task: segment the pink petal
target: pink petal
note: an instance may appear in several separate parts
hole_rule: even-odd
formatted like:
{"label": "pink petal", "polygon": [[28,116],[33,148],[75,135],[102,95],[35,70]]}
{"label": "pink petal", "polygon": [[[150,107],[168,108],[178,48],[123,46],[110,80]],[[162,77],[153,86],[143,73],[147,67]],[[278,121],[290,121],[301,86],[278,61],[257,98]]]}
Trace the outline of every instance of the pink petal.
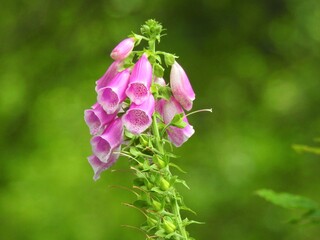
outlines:
{"label": "pink petal", "polygon": [[146,101],[139,105],[132,103],[129,109],[125,114],[123,117],[123,122],[125,126],[128,130],[129,131],[134,134],[139,134],[143,132],[151,125],[152,121],[152,115],[154,111],[155,107],[155,101],[153,95],[150,94],[148,99]]}
{"label": "pink petal", "polygon": [[155,77],[154,83],[155,83],[161,86],[166,86],[166,83],[164,79],[162,78],[157,77],[156,79]]}
{"label": "pink petal", "polygon": [[125,91],[128,85],[130,73],[130,69],[126,69],[119,73],[109,82],[107,86],[98,90],[98,98],[97,98],[99,103],[107,113],[107,114],[111,114],[118,110],[120,106],[120,105],[124,100],[126,98]]}
{"label": "pink petal", "polygon": [[117,60],[122,60],[129,56],[133,49],[134,45],[134,39],[132,38],[129,38],[122,40],[112,51],[110,55],[112,59]]}
{"label": "pink petal", "polygon": [[[189,123],[186,116],[183,119],[184,122],[187,123],[186,127],[182,128],[171,126],[167,129],[168,136],[170,141],[177,147],[181,146],[181,145],[189,139],[194,133],[195,132],[193,128]],[[168,101],[162,102],[162,109],[160,109],[160,113],[162,116],[165,124],[169,124],[172,120],[175,115],[177,114],[184,113],[183,109],[174,97],[170,97],[172,98]]]}
{"label": "pink petal", "polygon": [[102,88],[107,86],[109,82],[113,79],[118,72],[118,71],[122,64],[122,62],[118,61],[114,61],[107,70],[105,74],[98,80],[96,82],[96,86],[95,90],[97,91]]}
{"label": "pink petal", "polygon": [[132,70],[128,87],[126,91],[126,95],[131,99],[131,101],[138,105],[143,103],[149,96],[152,77],[152,67],[146,55],[144,54],[137,62],[134,66]]}
{"label": "pink petal", "polygon": [[120,146],[123,141],[123,126],[122,121],[119,117],[110,123],[103,133],[99,136],[94,136],[91,140],[92,149],[94,154],[98,157],[100,161],[105,162],[107,162],[110,155],[112,151],[116,148]]}
{"label": "pink petal", "polygon": [[195,94],[190,83],[188,78],[185,72],[181,66],[175,61],[173,65],[172,66],[170,74],[170,84],[172,92],[177,101],[180,103],[185,110],[190,111],[192,107],[193,103],[193,101],[195,98]]}
{"label": "pink petal", "polygon": [[117,110],[115,113],[111,114],[107,114],[104,110],[100,104],[97,103],[92,106],[92,109],[85,110],[84,116],[85,120],[85,121],[89,127],[91,135],[96,135],[101,134],[107,125],[109,123],[116,117],[117,113]]}
{"label": "pink petal", "polygon": [[119,157],[120,153],[120,147],[118,147],[118,148],[114,150],[108,159],[107,162],[104,162],[100,161],[98,157],[94,155],[88,157],[88,161],[93,169],[94,173],[93,179],[96,181],[97,180],[100,178],[100,174],[104,171],[111,167],[116,161]]}

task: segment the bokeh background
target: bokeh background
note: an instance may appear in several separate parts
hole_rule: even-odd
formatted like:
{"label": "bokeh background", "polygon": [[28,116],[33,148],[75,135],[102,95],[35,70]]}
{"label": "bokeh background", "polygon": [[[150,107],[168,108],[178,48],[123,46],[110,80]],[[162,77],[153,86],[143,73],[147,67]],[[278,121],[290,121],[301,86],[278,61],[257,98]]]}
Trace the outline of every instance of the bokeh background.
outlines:
{"label": "bokeh background", "polygon": [[285,222],[296,214],[273,206],[253,194],[257,189],[266,188],[304,195],[320,202],[320,161],[313,155],[295,153],[290,146],[295,143],[314,144],[312,139],[320,135],[320,2],[316,0],[247,0],[243,1],[221,0],[152,0],[59,1],[49,0],[14,0],[1,2],[0,15],[1,42],[0,47],[0,142],[1,150],[0,173],[0,239],[9,240],[62,240],[145,239],[141,233],[121,226],[125,224],[137,226],[144,220],[138,212],[120,204],[135,199],[129,192],[108,186],[113,185],[131,186],[132,176],[127,170],[127,159],[120,159],[111,171],[105,172],[97,183],[92,180],[93,172],[86,159],[91,153],[89,132],[83,120],[83,111],[95,102],[94,83],[104,72],[111,61],[109,54],[115,45],[132,31],[139,32],[140,25],[149,18],[154,18],[163,23],[168,35],[163,38],[159,49],[177,54],[192,83],[197,96],[193,109],[214,107],[213,113],[202,113],[190,116],[189,120],[196,130],[195,136],[176,152],[181,158],[176,162],[189,173],[182,176],[191,187],[190,191],[181,188],[187,205],[197,212],[197,216],[184,215],[207,224],[190,226],[189,230],[196,239],[239,240],[316,240],[320,238],[320,226],[299,225],[294,227]]}

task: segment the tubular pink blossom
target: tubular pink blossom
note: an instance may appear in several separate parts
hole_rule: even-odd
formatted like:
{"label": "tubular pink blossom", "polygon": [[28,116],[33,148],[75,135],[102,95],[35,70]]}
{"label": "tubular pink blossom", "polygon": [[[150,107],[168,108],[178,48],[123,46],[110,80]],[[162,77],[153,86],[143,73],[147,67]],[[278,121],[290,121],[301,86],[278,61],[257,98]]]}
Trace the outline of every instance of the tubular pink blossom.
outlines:
{"label": "tubular pink blossom", "polygon": [[182,106],[185,110],[190,111],[192,107],[193,103],[193,101],[195,98],[195,94],[190,83],[188,78],[185,72],[181,66],[175,61],[173,65],[172,66],[170,74],[170,84],[173,95],[176,99]]}
{"label": "tubular pink blossom", "polygon": [[121,72],[117,73],[115,77],[109,82],[107,86],[98,90],[98,99],[97,97],[98,102],[108,114],[112,114],[118,110],[120,105],[124,100],[126,98],[125,91],[127,88],[129,80],[130,72],[129,68]]}
{"label": "tubular pink blossom", "polygon": [[[194,133],[195,132],[193,128],[189,123],[186,116],[184,116],[183,120],[186,124],[187,123],[186,127],[182,128],[171,126],[167,129],[168,136],[170,141],[177,147],[179,147],[191,137]],[[177,114],[184,113],[183,109],[174,97],[171,97],[169,101],[165,100],[159,103],[163,106],[159,109],[165,124],[169,124],[172,120],[175,115]]]}
{"label": "tubular pink blossom", "polygon": [[113,62],[102,77],[96,81],[96,86],[95,90],[97,91],[102,88],[107,86],[108,84],[118,72],[118,71],[122,64],[122,62],[118,61],[114,61],[116,62]]}
{"label": "tubular pink blossom", "polygon": [[134,103],[132,103],[128,111],[123,116],[123,121],[124,125],[127,129],[129,131],[134,134],[139,134],[143,132],[151,125],[152,121],[152,115],[154,112],[155,106],[155,102],[154,98],[152,94],[150,94],[148,98],[142,104],[138,105]]}
{"label": "tubular pink blossom", "polygon": [[152,67],[146,55],[144,53],[142,56],[137,62],[134,66],[130,77],[129,85],[126,91],[126,95],[131,99],[131,101],[138,105],[143,103],[148,97],[150,94],[150,89],[152,78]]}
{"label": "tubular pink blossom", "polygon": [[109,157],[113,150],[120,146],[123,140],[123,134],[124,132],[122,120],[120,118],[116,118],[116,119],[112,121],[100,136],[94,136],[91,140],[92,149],[94,154],[94,155],[98,157],[100,161],[104,162],[108,162]]}
{"label": "tubular pink blossom", "polygon": [[134,39],[132,38],[127,38],[123,40],[122,40],[112,51],[110,55],[112,59],[117,60],[122,60],[129,56],[133,49],[134,45]]}
{"label": "tubular pink blossom", "polygon": [[93,135],[98,135],[102,133],[108,123],[109,123],[116,117],[117,113],[117,110],[115,113],[111,114],[107,114],[99,103],[95,103],[92,107],[92,109],[89,109],[85,110],[84,115],[85,122],[86,122],[90,130],[90,134]]}
{"label": "tubular pink blossom", "polygon": [[111,167],[119,157],[120,153],[120,147],[118,147],[112,152],[107,161],[108,162],[104,162],[100,161],[98,157],[94,155],[88,157],[88,161],[93,169],[94,173],[93,179],[96,181],[100,178],[100,174],[104,171]]}
{"label": "tubular pink blossom", "polygon": [[154,83],[155,83],[161,86],[166,86],[166,83],[164,79],[162,78],[157,77],[156,79],[155,77]]}

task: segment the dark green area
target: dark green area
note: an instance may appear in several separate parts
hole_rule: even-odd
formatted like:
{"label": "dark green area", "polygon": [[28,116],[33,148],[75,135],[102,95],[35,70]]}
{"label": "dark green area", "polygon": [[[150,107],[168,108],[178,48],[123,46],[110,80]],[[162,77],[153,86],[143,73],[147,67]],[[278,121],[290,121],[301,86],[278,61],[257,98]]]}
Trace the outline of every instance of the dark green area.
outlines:
{"label": "dark green area", "polygon": [[97,183],[92,180],[93,173],[85,157],[91,154],[89,132],[83,120],[83,111],[95,102],[94,84],[111,62],[108,55],[115,45],[133,31],[138,32],[141,24],[151,17],[163,23],[168,35],[163,38],[159,49],[177,54],[179,62],[187,72],[196,93],[195,109],[213,107],[213,113],[200,113],[189,118],[196,131],[196,135],[174,153],[182,157],[175,162],[188,172],[184,177],[192,190],[182,190],[186,204],[199,214],[189,217],[207,224],[190,226],[189,230],[196,239],[237,240],[318,240],[320,235],[319,226],[289,225],[284,223],[293,213],[268,204],[253,193],[258,189],[265,188],[302,195],[320,203],[319,181],[319,158],[310,154],[299,155],[290,149],[292,144],[312,145],[312,139],[320,135],[320,4],[318,0],[249,0],[243,1],[221,0],[154,0],[66,1],[15,0],[2,2],[0,9],[0,137],[1,154],[0,169],[0,239],[42,240],[145,239],[141,233],[120,225],[138,225],[145,220],[140,213],[121,204],[135,199],[130,192],[108,186],[113,185],[131,186],[133,176],[129,173],[127,160],[123,158],[108,172]]}

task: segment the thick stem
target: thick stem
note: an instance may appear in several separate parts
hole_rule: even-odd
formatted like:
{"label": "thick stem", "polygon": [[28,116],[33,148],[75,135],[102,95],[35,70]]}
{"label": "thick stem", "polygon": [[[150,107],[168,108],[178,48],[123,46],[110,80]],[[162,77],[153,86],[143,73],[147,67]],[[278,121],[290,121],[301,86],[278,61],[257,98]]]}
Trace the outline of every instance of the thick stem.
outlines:
{"label": "thick stem", "polygon": [[174,192],[174,199],[173,212],[176,216],[176,218],[178,226],[180,232],[183,237],[184,240],[187,240],[188,238],[187,233],[185,229],[185,228],[182,223],[182,219],[180,213],[180,208],[176,198],[176,192]]}

